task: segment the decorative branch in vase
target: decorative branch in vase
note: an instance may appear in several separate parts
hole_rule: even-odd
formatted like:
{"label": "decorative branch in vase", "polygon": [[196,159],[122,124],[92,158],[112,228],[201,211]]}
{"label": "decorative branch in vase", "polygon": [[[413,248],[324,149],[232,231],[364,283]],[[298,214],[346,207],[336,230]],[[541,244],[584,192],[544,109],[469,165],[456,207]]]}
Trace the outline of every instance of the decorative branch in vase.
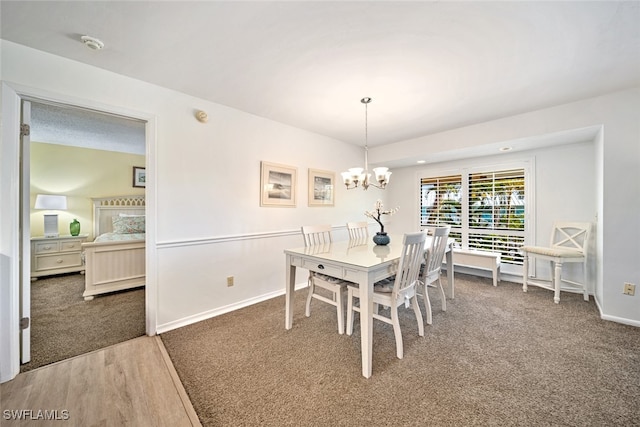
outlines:
{"label": "decorative branch in vase", "polygon": [[377,200],[374,205],[374,211],[365,211],[365,216],[374,219],[380,226],[380,232],[377,232],[373,239],[374,243],[378,245],[386,245],[390,242],[390,238],[384,230],[384,225],[381,220],[382,215],[392,215],[398,211],[399,207],[389,210],[384,210],[383,204],[381,200]]}

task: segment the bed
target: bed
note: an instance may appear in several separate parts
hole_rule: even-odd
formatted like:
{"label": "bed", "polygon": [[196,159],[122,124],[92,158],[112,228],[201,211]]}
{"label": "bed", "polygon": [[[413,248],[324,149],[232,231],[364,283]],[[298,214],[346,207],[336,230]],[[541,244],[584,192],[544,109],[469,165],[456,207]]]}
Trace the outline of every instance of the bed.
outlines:
{"label": "bed", "polygon": [[93,207],[94,241],[82,244],[85,267],[85,289],[83,294],[84,300],[92,300],[94,296],[110,292],[141,287],[145,285],[145,201],[144,196],[120,196],[114,197],[93,199]]}

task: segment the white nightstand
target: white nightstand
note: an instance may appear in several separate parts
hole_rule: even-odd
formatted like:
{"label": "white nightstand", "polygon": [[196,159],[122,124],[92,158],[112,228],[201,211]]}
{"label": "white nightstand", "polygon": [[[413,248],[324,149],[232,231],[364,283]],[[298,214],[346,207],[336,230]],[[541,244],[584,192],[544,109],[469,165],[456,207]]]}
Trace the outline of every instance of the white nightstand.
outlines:
{"label": "white nightstand", "polygon": [[82,258],[82,243],[86,242],[88,235],[85,234],[76,236],[61,236],[53,238],[37,237],[31,238],[31,275],[33,281],[38,277],[71,272],[83,272],[85,269]]}

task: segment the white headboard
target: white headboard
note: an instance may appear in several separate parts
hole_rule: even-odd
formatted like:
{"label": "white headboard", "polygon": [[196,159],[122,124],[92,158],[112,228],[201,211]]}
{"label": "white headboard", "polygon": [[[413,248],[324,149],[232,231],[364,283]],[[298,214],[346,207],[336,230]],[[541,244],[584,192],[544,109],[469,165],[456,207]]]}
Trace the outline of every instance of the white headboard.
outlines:
{"label": "white headboard", "polygon": [[102,198],[93,198],[93,210],[94,238],[102,234],[112,231],[112,217],[117,216],[122,213],[133,215],[140,215],[145,214],[145,200],[144,195],[138,195],[134,196],[118,196]]}

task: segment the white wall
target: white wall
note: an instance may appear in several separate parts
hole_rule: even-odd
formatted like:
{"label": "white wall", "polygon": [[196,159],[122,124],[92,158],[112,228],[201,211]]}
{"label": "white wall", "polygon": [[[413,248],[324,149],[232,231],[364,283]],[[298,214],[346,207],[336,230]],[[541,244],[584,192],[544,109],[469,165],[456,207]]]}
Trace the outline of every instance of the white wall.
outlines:
{"label": "white wall", "polygon": [[[536,210],[527,212],[529,224],[534,226],[530,244],[548,245],[553,222],[558,220],[569,221],[580,221],[596,223],[596,204],[597,196],[593,168],[596,154],[594,141],[588,141],[511,153],[506,153],[404,168],[394,170],[394,186],[389,195],[389,203],[394,206],[408,206],[393,217],[394,221],[390,227],[395,232],[406,232],[414,230],[420,226],[419,205],[420,178],[453,174],[472,169],[494,170],[503,167],[509,168],[519,165],[531,168],[534,183],[528,190]],[[549,263],[537,263],[537,274],[541,277],[550,277]],[[521,276],[521,268],[515,268],[511,271]],[[596,280],[594,267],[591,273],[592,281]],[[590,259],[595,268],[595,253]],[[520,277],[507,277],[511,280],[520,281]],[[576,273],[569,271],[567,277],[573,277]],[[503,269],[503,275],[508,269]],[[574,266],[567,266],[570,270]]]}
{"label": "white wall", "polygon": [[[597,209],[596,246],[596,297],[603,318],[640,326],[640,291],[633,297],[622,294],[623,282],[640,283],[640,87],[598,97],[414,139],[371,149],[370,158],[374,161],[397,161],[408,158],[442,158],[454,149],[459,157],[459,152],[470,152],[472,147],[486,145],[496,148],[502,145],[512,145],[516,152],[521,145],[530,149],[536,145],[535,139],[548,143],[548,135],[566,142],[574,135],[585,135],[585,129],[601,129],[601,132],[592,132],[595,150],[595,164],[584,163],[584,170],[593,175],[596,198],[583,214],[583,218],[593,218],[593,209]],[[542,204],[555,195],[537,190],[537,201]],[[537,240],[545,239],[544,222],[538,227]],[[546,175],[551,171],[544,169],[540,178],[543,188],[548,185]],[[541,221],[548,222],[552,219],[538,211]],[[390,196],[397,197],[393,189]],[[553,161],[563,162],[561,157]],[[393,176],[397,180],[398,170]]]}
{"label": "white wall", "polygon": [[5,135],[18,135],[19,127],[9,119],[11,115],[4,112],[8,110],[15,110],[19,106],[9,101],[10,96],[16,94],[3,84],[0,87],[2,98],[2,113],[0,117],[1,130],[0,147],[0,193],[1,197],[0,210],[0,382],[7,381],[17,374],[17,369],[19,365],[19,355],[15,350],[19,345],[18,323],[20,314],[13,302],[19,298],[17,285],[19,277],[19,235],[16,221],[18,213],[19,195],[19,182],[16,177],[19,172],[19,150],[16,144],[9,144]]}
{"label": "white wall", "polygon": [[[155,242],[147,286],[158,297],[152,308],[154,330],[162,331],[284,292],[285,271],[283,248],[304,245],[298,231],[300,226],[309,223],[328,223],[342,228],[347,221],[366,219],[362,213],[385,193],[377,189],[348,191],[338,184],[335,207],[307,207],[307,168],[335,171],[338,180],[340,171],[362,164],[364,159],[363,148],[344,143],[196,98],[5,41],[1,41],[1,74],[4,84],[35,96],[105,110],[153,118],[153,141],[147,149],[147,177],[155,181],[147,184],[148,215],[154,217],[155,226],[148,230],[148,241]],[[17,145],[18,141],[3,133],[2,154],[3,167],[1,216],[3,234],[0,246],[10,260],[9,264],[17,266],[17,240],[4,230],[17,230]],[[298,172],[297,208],[265,208],[259,206],[260,164],[262,160],[294,166]],[[193,117],[196,110],[208,111],[209,122],[203,125]],[[15,274],[11,283],[2,283],[3,292],[18,286]],[[226,276],[235,275],[235,287],[226,287]],[[3,313],[10,301],[2,300]],[[1,379],[6,378],[4,365]]]}

